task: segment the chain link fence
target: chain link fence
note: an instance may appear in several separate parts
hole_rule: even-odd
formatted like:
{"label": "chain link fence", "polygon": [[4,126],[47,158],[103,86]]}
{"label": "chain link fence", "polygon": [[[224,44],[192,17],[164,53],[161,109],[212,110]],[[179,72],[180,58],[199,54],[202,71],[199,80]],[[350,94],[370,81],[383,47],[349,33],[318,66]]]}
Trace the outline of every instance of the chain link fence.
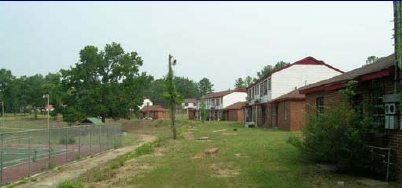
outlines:
{"label": "chain link fence", "polygon": [[0,186],[7,184],[32,175],[81,158],[107,150],[115,148],[121,145],[121,125],[104,125],[81,125],[68,127],[37,130],[32,130],[20,132],[8,133],[0,133]]}

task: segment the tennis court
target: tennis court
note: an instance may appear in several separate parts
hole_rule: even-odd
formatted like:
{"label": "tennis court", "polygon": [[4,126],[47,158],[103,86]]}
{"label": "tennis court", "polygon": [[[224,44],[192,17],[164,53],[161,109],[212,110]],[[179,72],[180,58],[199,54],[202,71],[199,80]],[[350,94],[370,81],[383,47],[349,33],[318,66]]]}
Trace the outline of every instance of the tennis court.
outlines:
{"label": "tennis court", "polygon": [[[49,151],[48,149],[38,148],[33,148],[29,149],[25,148],[3,148],[3,155],[2,153],[3,159],[3,168],[19,164],[25,163],[29,160],[33,162],[37,161],[41,159],[46,158],[48,157]],[[51,156],[61,154],[66,152],[66,150],[57,150],[51,149],[51,150],[50,154],[53,155]]]}

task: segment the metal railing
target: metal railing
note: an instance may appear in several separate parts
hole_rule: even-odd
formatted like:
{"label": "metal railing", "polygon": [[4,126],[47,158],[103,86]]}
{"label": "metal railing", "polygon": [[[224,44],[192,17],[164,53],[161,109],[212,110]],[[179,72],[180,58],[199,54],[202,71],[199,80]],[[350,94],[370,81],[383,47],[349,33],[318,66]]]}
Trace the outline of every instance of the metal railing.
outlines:
{"label": "metal railing", "polygon": [[67,127],[24,131],[9,133],[0,133],[0,186],[5,185],[10,183],[43,171],[49,169],[77,160],[81,158],[107,150],[115,148],[121,145],[121,125],[110,125],[105,124],[101,125],[82,125]]}

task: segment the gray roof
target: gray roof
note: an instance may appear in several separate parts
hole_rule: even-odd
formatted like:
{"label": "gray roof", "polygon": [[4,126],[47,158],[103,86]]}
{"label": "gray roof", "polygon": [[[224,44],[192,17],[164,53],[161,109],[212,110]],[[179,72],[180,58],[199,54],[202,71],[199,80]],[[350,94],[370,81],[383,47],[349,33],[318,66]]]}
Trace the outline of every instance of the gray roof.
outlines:
{"label": "gray roof", "polygon": [[388,69],[393,66],[394,66],[394,54],[393,54],[386,57],[379,58],[378,60],[371,64],[365,65],[363,67],[352,70],[353,71],[346,72],[340,75],[308,85],[301,88],[299,89],[302,90],[311,89],[311,88],[339,83],[343,83],[357,78],[360,76],[366,75],[368,74],[377,72]]}

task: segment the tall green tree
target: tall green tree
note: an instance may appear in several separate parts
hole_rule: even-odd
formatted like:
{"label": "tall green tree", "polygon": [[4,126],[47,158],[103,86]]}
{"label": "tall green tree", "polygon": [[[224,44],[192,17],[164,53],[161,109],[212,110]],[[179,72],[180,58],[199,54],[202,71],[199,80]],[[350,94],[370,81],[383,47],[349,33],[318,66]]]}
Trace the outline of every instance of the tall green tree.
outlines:
{"label": "tall green tree", "polygon": [[366,65],[369,64],[373,63],[379,59],[377,56],[369,56],[368,58],[367,56]]}
{"label": "tall green tree", "polygon": [[163,78],[159,79],[153,80],[146,92],[145,95],[147,97],[152,101],[154,105],[159,105],[163,106],[167,108],[168,106],[168,102],[164,96],[162,95],[167,92],[166,86],[166,82],[165,78]]}
{"label": "tall green tree", "polygon": [[111,118],[115,119],[124,118],[129,118],[130,113],[130,109],[134,109],[138,111],[138,106],[142,105],[144,92],[148,87],[153,78],[144,72],[139,73],[139,67],[143,65],[142,58],[135,52],[125,52],[121,45],[114,42],[105,46],[103,51],[99,51],[97,47],[93,46],[86,46],[80,52],[80,61],[68,70],[61,70],[62,78],[62,86],[66,93],[63,102],[65,106],[63,109],[63,120],[70,122],[75,122],[81,120],[87,116],[100,116],[104,123],[106,118]]}
{"label": "tall green tree", "polygon": [[249,76],[248,75],[245,79],[239,78],[236,80],[235,81],[235,88],[238,89],[242,89],[244,90],[253,83],[253,78]]}
{"label": "tall green tree", "polygon": [[38,110],[39,112],[40,108],[45,107],[46,103],[46,99],[43,98],[43,95],[48,93],[44,88],[45,84],[45,80],[42,74],[36,74],[36,75],[28,77],[24,81],[24,90],[25,94],[24,99],[24,104],[28,106],[31,111],[33,111],[35,120],[37,118]]}
{"label": "tall green tree", "polygon": [[62,113],[63,105],[63,101],[62,101],[66,94],[63,92],[61,82],[61,74],[59,73],[49,73],[45,78],[46,83],[44,86],[44,90],[47,91],[50,97],[50,104],[52,104],[54,108],[54,110],[49,114],[55,118],[57,118],[58,113]]}
{"label": "tall green tree", "polygon": [[245,83],[245,88],[246,88],[252,84],[253,82],[253,78],[250,76],[248,76],[246,77],[244,83],[245,81],[244,85]]}
{"label": "tall green tree", "polygon": [[[176,86],[177,91],[183,99],[184,98],[198,98],[201,96],[199,91],[198,84],[198,83],[188,78],[175,76],[173,80]],[[163,78],[159,79],[153,80],[148,90],[146,91],[145,96],[149,98],[153,103],[153,104],[160,105],[165,106],[163,107],[168,107],[168,102],[164,96],[163,97],[163,93],[167,92],[165,81],[166,78]]]}
{"label": "tall green tree", "polygon": [[204,78],[200,80],[198,84],[198,87],[201,95],[205,95],[209,93],[213,92],[213,85],[209,79],[208,78]]}
{"label": "tall green tree", "polygon": [[[10,112],[10,111],[13,107],[13,101],[15,100],[14,97],[12,89],[13,83],[15,79],[15,76],[13,76],[11,71],[6,69],[0,69],[0,102],[4,102],[5,112]],[[1,114],[1,110],[0,112]]]}
{"label": "tall green tree", "polygon": [[257,80],[263,77],[269,73],[273,71],[277,70],[286,66],[290,64],[290,63],[282,61],[277,62],[274,66],[272,65],[268,65],[264,66],[262,70],[258,72],[257,71],[257,76],[256,80]]}
{"label": "tall green tree", "polygon": [[242,78],[237,78],[239,79],[235,80],[235,86],[234,84],[235,89],[241,89],[245,90],[246,89],[245,84],[245,83]]}
{"label": "tall green tree", "polygon": [[198,83],[188,78],[182,77],[174,77],[174,82],[176,86],[178,93],[184,98],[198,98],[201,96],[200,93],[198,86]]}

